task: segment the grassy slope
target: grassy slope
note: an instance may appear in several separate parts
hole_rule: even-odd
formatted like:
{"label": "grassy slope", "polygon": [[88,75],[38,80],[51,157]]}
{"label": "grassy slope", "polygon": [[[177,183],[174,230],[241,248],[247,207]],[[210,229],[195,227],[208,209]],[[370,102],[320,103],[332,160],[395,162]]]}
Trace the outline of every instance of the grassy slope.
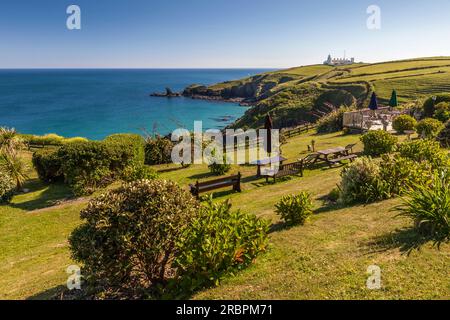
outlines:
{"label": "grassy slope", "polygon": [[[218,201],[230,197],[235,207],[272,220],[275,230],[271,235],[271,246],[268,252],[260,257],[252,267],[234,277],[228,277],[221,286],[198,293],[194,298],[275,298],[305,298],[309,299],[330,298],[450,298],[448,277],[450,245],[443,245],[439,251],[428,243],[419,250],[407,255],[406,250],[416,235],[409,229],[411,222],[400,219],[393,219],[394,214],[388,210],[399,200],[388,201],[376,204],[346,208],[329,207],[320,199],[338,183],[340,169],[319,168],[305,173],[305,178],[297,177],[272,185],[266,185],[263,180],[254,180],[255,168],[251,167],[233,168],[243,172],[245,177],[242,194],[233,194],[226,190],[216,194]],[[66,269],[71,263],[67,242],[68,235],[79,223],[79,212],[86,204],[87,198],[51,207],[55,200],[64,199],[69,191],[62,186],[49,187],[33,180],[26,186],[31,189],[30,193],[16,196],[12,204],[0,207],[0,299],[48,298],[67,278]],[[284,195],[298,192],[300,190],[309,190],[314,195],[317,213],[308,225],[287,230],[281,229],[274,211],[274,204]],[[308,134],[291,139],[282,151],[292,161],[306,153],[306,147],[314,138],[318,149],[358,142],[359,136],[343,136],[339,134],[319,135]],[[188,169],[163,172],[161,177],[178,181],[183,185],[209,176],[206,166],[194,166]],[[384,290],[376,292],[370,292],[364,289],[365,271],[370,264],[378,264],[383,270]],[[173,166],[160,166],[159,169],[174,169]]]}
{"label": "grassy slope", "polygon": [[[247,126],[252,127],[258,127],[262,125],[264,116],[270,111],[274,113],[274,120],[280,124],[288,123],[291,118],[308,121],[312,120],[305,115],[312,109],[320,108],[323,103],[321,95],[331,89],[326,86],[333,84],[333,90],[342,90],[350,92],[358,102],[358,107],[367,107],[369,90],[375,89],[382,103],[388,103],[393,88],[397,90],[400,102],[405,103],[413,102],[433,94],[450,92],[450,57],[436,57],[371,64],[358,64],[333,68],[329,66],[318,65],[306,66],[271,72],[245,79],[215,85],[209,88],[217,94],[221,90],[252,85],[256,88],[255,94],[256,106],[250,110],[235,125],[239,127]],[[335,96],[331,95],[326,100],[333,104],[338,105],[342,102]],[[352,90],[351,86],[357,86],[362,84],[366,85],[367,91]],[[281,109],[287,104],[290,108],[288,112]]]}

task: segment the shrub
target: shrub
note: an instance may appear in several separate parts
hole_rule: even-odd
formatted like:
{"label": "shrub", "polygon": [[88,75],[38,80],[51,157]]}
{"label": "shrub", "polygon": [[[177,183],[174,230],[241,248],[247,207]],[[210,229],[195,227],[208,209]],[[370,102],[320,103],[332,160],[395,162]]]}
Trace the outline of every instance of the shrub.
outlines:
{"label": "shrub", "polygon": [[58,155],[58,149],[41,149],[43,150],[36,151],[33,155],[32,162],[34,167],[38,174],[39,178],[43,181],[48,182],[52,182],[63,179],[63,175],[61,167],[62,166],[61,161]]}
{"label": "shrub", "polygon": [[450,239],[450,175],[448,171],[436,173],[430,186],[417,185],[408,195],[408,197],[401,206],[395,208],[400,214],[413,220],[420,233],[436,237],[442,239]]}
{"label": "shrub", "polygon": [[67,138],[63,140],[63,144],[71,143],[82,142],[88,142],[88,139],[81,137],[74,137],[72,138]]}
{"label": "shrub", "polygon": [[47,134],[42,136],[32,135],[21,135],[25,141],[26,143],[36,145],[51,145],[58,146],[63,144],[64,138],[64,137],[54,134]]}
{"label": "shrub", "polygon": [[1,154],[11,156],[16,156],[19,151],[24,148],[24,142],[22,138],[18,135],[15,129],[11,129],[6,127],[0,127],[0,150]]}
{"label": "shrub", "polygon": [[420,136],[424,138],[436,138],[437,136],[444,127],[444,125],[438,120],[431,118],[426,118],[418,123],[416,129]]}
{"label": "shrub", "polygon": [[226,155],[224,155],[223,158],[223,163],[219,163],[215,162],[211,163],[208,167],[209,167],[211,173],[217,176],[225,175],[227,173],[231,170],[231,166],[228,162]]}
{"label": "shrub", "polygon": [[122,173],[122,180],[126,181],[127,182],[131,182],[139,180],[150,180],[155,179],[159,176],[158,175],[155,170],[147,166],[143,165],[129,165]]}
{"label": "shrub", "polygon": [[151,165],[166,164],[171,162],[171,156],[173,144],[169,139],[156,135],[158,136],[152,137],[148,137],[145,142],[145,164]]}
{"label": "shrub", "polygon": [[312,214],[312,203],[310,194],[306,192],[302,192],[297,195],[291,195],[283,197],[280,202],[276,206],[276,211],[281,217],[285,222],[288,226],[303,225],[306,221]]}
{"label": "shrub", "polygon": [[85,220],[85,224],[76,229],[71,235],[69,240],[73,258],[84,265],[83,274],[90,290],[110,290],[133,297],[145,295],[160,285],[164,286],[170,278],[174,277],[173,260],[180,253],[177,245],[185,234],[185,229],[191,226],[198,213],[199,207],[198,202],[187,192],[182,189],[174,182],[159,180],[141,180],[123,186],[115,190],[110,191],[91,201],[86,209],[81,212],[81,218]]}
{"label": "shrub", "polygon": [[379,164],[369,157],[363,157],[356,160],[343,169],[341,173],[341,178],[342,178],[340,186],[341,193],[340,200],[345,203],[352,203],[357,202],[368,203],[386,198],[389,192],[388,187],[380,178],[380,168]]}
{"label": "shrub", "polygon": [[131,165],[144,165],[145,158],[144,143],[144,139],[140,135],[132,134],[116,134],[108,137],[104,140],[104,142],[110,154],[110,170],[114,173],[119,173],[127,167]]}
{"label": "shrub", "polygon": [[16,186],[16,184],[13,178],[6,172],[4,172],[0,167],[0,204],[9,202],[12,198],[14,194]]}
{"label": "shrub", "polygon": [[450,104],[447,102],[442,102],[438,104],[435,106],[434,118],[444,123],[450,120]]}
{"label": "shrub", "polygon": [[379,156],[383,154],[392,152],[398,141],[397,137],[392,135],[387,132],[380,130],[376,131],[370,131],[361,137],[361,141],[363,142],[364,146],[364,153],[369,156],[374,157]]}
{"label": "shrub", "polygon": [[203,206],[198,217],[193,222],[189,228],[185,229],[184,235],[180,242],[180,253],[176,260],[176,264],[181,281],[181,286],[184,291],[191,292],[203,286],[218,284],[223,275],[233,271],[241,269],[250,264],[260,252],[264,251],[267,245],[268,222],[262,220],[253,215],[231,210],[231,204],[228,202],[213,204],[211,199]]}
{"label": "shrub", "polygon": [[432,172],[430,164],[427,162],[417,162],[417,161],[402,157],[398,154],[394,155],[383,155],[380,167],[379,179],[381,180],[384,187],[383,193],[380,196],[379,200],[386,199],[401,195],[411,190],[416,184],[425,185],[429,182]]}
{"label": "shrub", "polygon": [[417,140],[410,142],[406,142],[399,145],[398,150],[401,156],[415,161],[416,162],[429,162],[434,169],[438,169],[449,165],[449,158],[446,152],[440,148],[440,146],[438,142],[430,140]]}
{"label": "shrub", "polygon": [[423,106],[424,116],[427,117],[433,117],[434,114],[436,110],[435,107],[436,106],[442,102],[450,102],[450,95],[446,94],[440,94],[442,95],[437,95],[435,100],[434,102],[433,97],[428,98],[424,103]]}
{"label": "shrub", "polygon": [[19,155],[15,152],[11,153],[6,152],[0,154],[0,170],[7,173],[11,177],[12,177],[16,184],[16,188],[19,190],[22,189],[23,185],[28,178],[27,172],[28,168],[25,162],[21,159]]}
{"label": "shrub", "polygon": [[443,148],[450,148],[450,120],[446,123],[445,127],[440,133],[437,138]]}
{"label": "shrub", "polygon": [[396,117],[393,122],[393,128],[399,133],[404,133],[405,131],[409,131],[414,130],[417,124],[417,121],[412,117],[408,115],[401,115],[397,117]]}
{"label": "shrub", "polygon": [[61,169],[64,176],[65,182],[72,186],[74,193],[77,195],[89,194],[99,187],[105,185],[109,182],[112,175],[110,168],[111,160],[111,153],[105,143],[93,141],[85,142],[67,144],[61,147],[58,151],[58,157],[61,162]]}
{"label": "shrub", "polygon": [[330,133],[342,131],[344,129],[343,124],[343,119],[344,113],[349,111],[352,109],[347,107],[346,107],[342,107],[326,115],[319,120],[317,124],[317,132],[320,133]]}

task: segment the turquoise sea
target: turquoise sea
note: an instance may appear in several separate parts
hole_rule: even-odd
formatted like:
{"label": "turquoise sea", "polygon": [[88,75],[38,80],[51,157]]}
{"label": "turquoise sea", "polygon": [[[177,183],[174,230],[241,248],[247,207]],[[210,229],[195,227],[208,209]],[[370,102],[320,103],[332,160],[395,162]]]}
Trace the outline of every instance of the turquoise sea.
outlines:
{"label": "turquoise sea", "polygon": [[[87,70],[63,69],[41,70],[0,70],[0,126],[14,127],[21,133],[43,134],[54,133],[67,137],[80,136],[92,139],[101,139],[113,133],[130,132],[140,133],[156,131],[161,134],[166,134],[181,126],[192,130],[194,120],[203,120],[204,129],[222,128],[245,113],[247,108],[229,103],[195,100],[187,98],[174,98],[170,99],[149,97],[149,94],[156,91],[164,91],[165,87],[170,87],[177,92],[191,84],[209,84],[241,78],[267,71],[259,69],[185,69],[177,70],[150,69],[134,70],[115,69]],[[224,122],[224,118],[229,120]]]}

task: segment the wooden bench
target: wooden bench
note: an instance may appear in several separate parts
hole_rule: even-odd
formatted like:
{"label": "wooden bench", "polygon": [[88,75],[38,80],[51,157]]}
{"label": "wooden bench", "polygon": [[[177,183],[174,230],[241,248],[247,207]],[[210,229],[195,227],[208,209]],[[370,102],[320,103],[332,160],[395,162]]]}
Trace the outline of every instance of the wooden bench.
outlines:
{"label": "wooden bench", "polygon": [[327,160],[332,164],[341,163],[342,161],[349,160],[352,162],[355,159],[359,157],[355,154],[349,154],[349,155],[336,158]]}
{"label": "wooden bench", "polygon": [[269,178],[273,178],[275,183],[277,178],[280,178],[297,174],[299,174],[300,173],[302,177],[303,175],[303,163],[304,162],[300,161],[298,162],[282,165],[280,166],[278,172],[274,174],[266,174],[262,176],[266,178],[266,182],[268,182]]}
{"label": "wooden bench", "polygon": [[233,191],[241,192],[241,173],[237,173],[239,174],[235,175],[218,179],[203,182],[197,181],[195,185],[193,184],[190,185],[190,190],[193,195],[199,198],[200,194],[210,191],[220,189],[231,186],[233,187]]}

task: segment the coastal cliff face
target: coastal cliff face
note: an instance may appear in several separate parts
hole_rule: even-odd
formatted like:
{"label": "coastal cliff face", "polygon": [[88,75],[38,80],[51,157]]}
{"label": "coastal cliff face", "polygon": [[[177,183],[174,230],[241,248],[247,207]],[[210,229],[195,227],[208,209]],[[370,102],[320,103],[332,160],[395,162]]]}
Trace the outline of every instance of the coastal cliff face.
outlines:
{"label": "coastal cliff face", "polygon": [[426,95],[449,92],[450,88],[450,57],[436,57],[368,64],[361,63],[338,67],[323,65],[312,65],[261,74],[239,80],[221,83],[210,86],[192,85],[184,90],[183,95],[197,99],[208,99],[235,102],[252,106],[245,114],[233,124],[233,128],[258,128],[263,126],[266,114],[270,112],[274,121],[275,126],[279,128],[293,126],[306,122],[314,122],[333,109],[329,107],[353,106],[357,108],[367,108],[372,92],[376,91],[381,104],[387,104],[389,100],[393,89],[398,90],[400,103],[413,104]]}
{"label": "coastal cliff face", "polygon": [[320,65],[290,69],[281,71],[265,73],[240,80],[226,82],[207,87],[202,85],[191,85],[183,91],[183,96],[201,99],[228,101],[252,106],[243,117],[237,120],[232,127],[239,128],[257,128],[263,126],[266,113],[271,112],[276,125],[282,127],[293,126],[306,122],[313,122],[317,120],[314,110],[325,103],[331,103],[337,106],[354,104],[357,100],[353,95],[344,90],[332,88],[323,88],[317,80],[329,73],[333,68]]}

